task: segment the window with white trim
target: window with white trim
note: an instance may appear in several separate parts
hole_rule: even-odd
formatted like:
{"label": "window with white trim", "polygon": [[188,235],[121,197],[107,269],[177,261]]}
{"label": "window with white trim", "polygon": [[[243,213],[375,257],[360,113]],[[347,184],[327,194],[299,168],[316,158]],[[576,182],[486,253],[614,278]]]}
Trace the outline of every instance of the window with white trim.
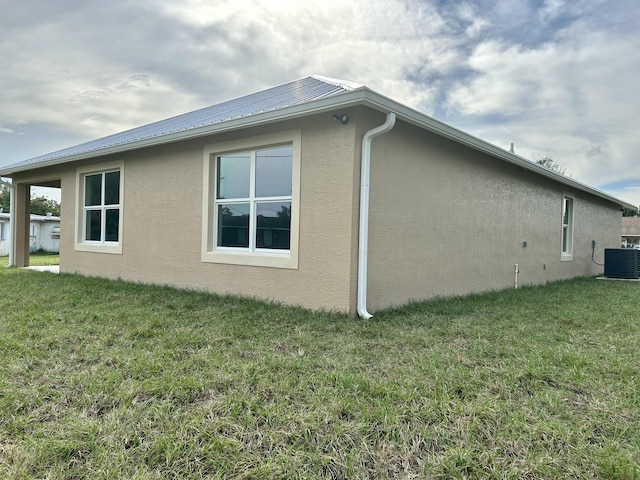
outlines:
{"label": "window with white trim", "polygon": [[202,261],[289,268],[297,268],[298,209],[299,187],[299,131],[258,137],[251,139],[205,147],[205,199],[203,225],[204,234]]}
{"label": "window with white trim", "polygon": [[226,248],[250,252],[269,251],[288,251],[290,247],[292,175],[292,145],[280,146],[216,156],[215,239],[216,249]]}
{"label": "window with white trim", "polygon": [[573,250],[573,199],[565,195],[563,198],[562,221],[562,258],[568,260],[572,258]]}
{"label": "window with white trim", "polygon": [[77,201],[78,209],[76,250],[116,253],[121,253],[123,181],[123,170],[122,161],[103,165],[78,169],[77,176]]}

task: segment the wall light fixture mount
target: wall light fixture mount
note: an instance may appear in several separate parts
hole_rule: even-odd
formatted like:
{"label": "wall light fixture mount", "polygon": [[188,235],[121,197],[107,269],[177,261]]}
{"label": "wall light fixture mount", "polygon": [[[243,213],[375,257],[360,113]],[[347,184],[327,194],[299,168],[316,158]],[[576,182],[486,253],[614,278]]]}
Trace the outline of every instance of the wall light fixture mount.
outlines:
{"label": "wall light fixture mount", "polygon": [[337,114],[337,113],[333,115],[333,119],[343,124],[343,125],[348,123],[349,118],[348,117],[346,114]]}

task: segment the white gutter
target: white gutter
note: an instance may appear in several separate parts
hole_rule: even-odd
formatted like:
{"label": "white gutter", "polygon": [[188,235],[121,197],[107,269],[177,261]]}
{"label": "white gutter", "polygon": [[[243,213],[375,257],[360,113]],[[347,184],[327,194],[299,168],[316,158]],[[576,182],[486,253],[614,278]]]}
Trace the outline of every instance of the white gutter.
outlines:
{"label": "white gutter", "polygon": [[8,187],[10,191],[10,199],[9,232],[9,239],[8,244],[9,250],[8,263],[7,267],[11,267],[14,266],[14,254],[13,249],[14,239],[15,211],[15,192],[13,184],[0,179],[0,184],[4,185]]}
{"label": "white gutter", "polygon": [[369,215],[369,187],[371,155],[371,144],[374,137],[386,133],[392,129],[395,124],[396,118],[396,114],[388,111],[385,123],[365,133],[362,140],[361,169],[360,205],[359,226],[359,250],[358,273],[357,310],[358,315],[365,320],[373,317],[367,310],[367,286],[368,264],[368,237]]}

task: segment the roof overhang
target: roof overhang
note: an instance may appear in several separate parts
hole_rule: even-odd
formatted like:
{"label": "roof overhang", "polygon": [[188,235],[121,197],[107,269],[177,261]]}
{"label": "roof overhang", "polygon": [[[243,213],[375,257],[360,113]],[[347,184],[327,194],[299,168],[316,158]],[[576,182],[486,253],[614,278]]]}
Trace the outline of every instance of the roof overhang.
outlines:
{"label": "roof overhang", "polygon": [[585,192],[628,209],[633,209],[637,207],[602,191],[571,178],[554,172],[526,159],[453,127],[364,87],[364,85],[349,91],[300,104],[228,120],[186,130],[120,144],[67,156],[56,157],[33,164],[16,166],[12,168],[0,169],[0,176],[10,177],[19,172],[49,167],[105,155],[121,153],[127,151],[177,142],[250,127],[278,122],[347,107],[363,105],[384,113],[391,111],[401,120],[511,164],[579,191]]}

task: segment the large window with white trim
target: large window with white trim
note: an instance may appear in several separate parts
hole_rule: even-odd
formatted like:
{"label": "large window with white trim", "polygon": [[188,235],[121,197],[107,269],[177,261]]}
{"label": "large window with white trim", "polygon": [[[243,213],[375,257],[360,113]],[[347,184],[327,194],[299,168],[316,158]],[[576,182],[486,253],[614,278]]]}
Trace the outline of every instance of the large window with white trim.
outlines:
{"label": "large window with white trim", "polygon": [[102,166],[102,168],[83,168],[78,170],[77,175],[78,208],[76,249],[80,250],[121,253],[123,181],[123,171],[122,162]]}
{"label": "large window with white trim", "polygon": [[290,246],[292,177],[292,144],[226,154],[216,156],[216,176],[215,225],[216,249],[226,248],[250,252],[269,251],[288,251]]}
{"label": "large window with white trim", "polygon": [[203,261],[289,268],[297,268],[298,207],[299,189],[299,132],[290,132],[282,134],[263,136],[237,142],[231,142],[205,147],[205,196],[203,230]]}

